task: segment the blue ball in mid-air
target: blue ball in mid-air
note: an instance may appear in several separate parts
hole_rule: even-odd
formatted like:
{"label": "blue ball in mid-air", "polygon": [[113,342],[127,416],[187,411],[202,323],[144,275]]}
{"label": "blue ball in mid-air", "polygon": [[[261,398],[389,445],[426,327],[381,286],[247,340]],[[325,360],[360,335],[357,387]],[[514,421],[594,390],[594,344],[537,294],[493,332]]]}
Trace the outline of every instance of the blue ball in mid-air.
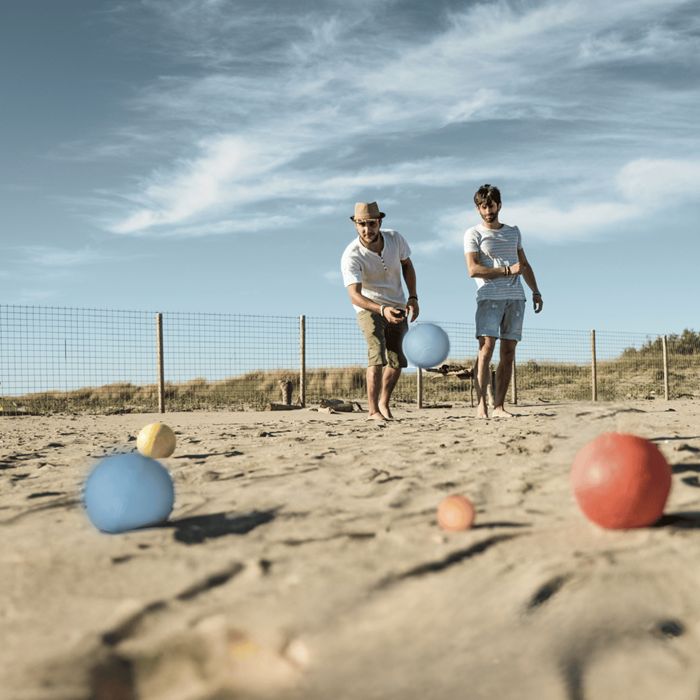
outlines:
{"label": "blue ball in mid-air", "polygon": [[412,327],[403,339],[403,351],[410,362],[415,366],[421,368],[435,367],[443,362],[449,354],[450,345],[447,333],[437,325],[430,323],[420,323]]}
{"label": "blue ball in mid-air", "polygon": [[86,482],[84,492],[84,502],[89,519],[99,530],[109,533],[117,533],[160,523],[166,520],[172,510],[175,496],[173,482],[169,472],[157,461],[139,454],[131,453],[112,456],[102,459],[92,470]]}

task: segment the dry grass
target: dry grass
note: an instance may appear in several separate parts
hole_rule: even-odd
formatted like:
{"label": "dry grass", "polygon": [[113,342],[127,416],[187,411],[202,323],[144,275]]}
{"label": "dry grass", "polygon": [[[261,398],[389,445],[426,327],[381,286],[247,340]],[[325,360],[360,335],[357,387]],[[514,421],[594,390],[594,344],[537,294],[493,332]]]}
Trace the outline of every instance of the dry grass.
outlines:
{"label": "dry grass", "polygon": [[[290,381],[293,403],[299,402],[299,376],[294,372],[279,370],[251,372],[241,376],[217,381],[195,378],[179,384],[167,383],[165,387],[165,402],[167,411],[220,410],[261,410],[271,403],[283,401],[281,382]],[[152,412],[158,409],[157,385],[133,385],[126,382],[96,387],[87,387],[69,391],[42,392],[19,397],[0,398],[0,414],[101,413]],[[591,366],[561,363],[538,363],[530,361],[517,365],[517,393],[520,402],[576,400],[591,399]],[[598,400],[622,400],[664,398],[663,369],[660,359],[624,355],[617,360],[597,363]],[[325,397],[365,402],[365,367],[347,367],[309,370],[306,376],[306,403],[311,406]],[[470,381],[424,372],[424,401],[426,405],[470,400]],[[700,395],[700,354],[675,358],[669,378],[671,398]],[[416,401],[416,374],[406,372],[402,376],[393,395],[397,403]],[[473,365],[473,359],[448,361],[468,367]]]}

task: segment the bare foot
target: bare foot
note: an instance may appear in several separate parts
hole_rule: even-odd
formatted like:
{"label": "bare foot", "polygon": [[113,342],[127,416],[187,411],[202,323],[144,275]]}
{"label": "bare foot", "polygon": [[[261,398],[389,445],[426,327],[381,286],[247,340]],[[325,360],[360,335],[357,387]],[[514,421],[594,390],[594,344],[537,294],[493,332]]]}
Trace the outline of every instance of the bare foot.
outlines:
{"label": "bare foot", "polygon": [[385,420],[394,420],[394,417],[388,405],[379,404],[379,409],[381,414]]}
{"label": "bare foot", "polygon": [[488,414],[488,410],[486,406],[484,405],[478,405],[477,410],[476,417],[479,419],[487,419],[489,418]]}
{"label": "bare foot", "polygon": [[513,418],[515,414],[513,414],[507,411],[501,406],[494,408],[492,412],[492,417],[503,418]]}
{"label": "bare foot", "polygon": [[371,420],[379,422],[384,422],[386,419],[384,415],[380,412],[378,411],[373,413],[368,416],[367,420]]}

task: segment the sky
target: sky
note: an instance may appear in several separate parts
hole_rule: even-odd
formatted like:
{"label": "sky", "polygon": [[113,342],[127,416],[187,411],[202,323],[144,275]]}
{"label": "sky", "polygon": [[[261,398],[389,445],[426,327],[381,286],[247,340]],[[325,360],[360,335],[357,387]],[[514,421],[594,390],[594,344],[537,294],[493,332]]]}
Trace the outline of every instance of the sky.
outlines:
{"label": "sky", "polygon": [[293,316],[353,317],[339,271],[340,254],[356,234],[350,219],[355,201],[377,201],[387,215],[384,225],[402,232],[412,249],[423,321],[473,322],[476,285],[467,275],[462,246],[464,230],[479,221],[471,198],[481,183],[495,183],[503,194],[502,222],[518,226],[545,302],[542,314],[527,313],[525,327],[673,333],[700,326],[697,315],[700,202],[700,12],[699,0],[525,0],[508,2],[364,0],[2,0],[0,14],[0,304]]}

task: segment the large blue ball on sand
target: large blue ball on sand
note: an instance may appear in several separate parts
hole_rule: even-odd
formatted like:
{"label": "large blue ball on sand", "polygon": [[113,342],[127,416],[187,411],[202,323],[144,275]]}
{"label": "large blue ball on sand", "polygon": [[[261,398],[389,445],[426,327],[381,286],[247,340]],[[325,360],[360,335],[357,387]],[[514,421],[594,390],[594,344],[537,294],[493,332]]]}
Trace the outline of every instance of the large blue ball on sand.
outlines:
{"label": "large blue ball on sand", "polygon": [[443,362],[448,357],[450,346],[449,339],[446,332],[437,325],[430,323],[421,323],[412,327],[403,339],[403,349],[404,353],[412,365],[421,368],[435,367]]}
{"label": "large blue ball on sand", "polygon": [[108,533],[116,533],[160,523],[167,519],[173,507],[174,501],[174,488],[171,476],[165,468],[155,460],[136,453],[117,455],[105,458],[94,467],[87,480],[84,491],[84,502],[89,519],[99,529]]}

